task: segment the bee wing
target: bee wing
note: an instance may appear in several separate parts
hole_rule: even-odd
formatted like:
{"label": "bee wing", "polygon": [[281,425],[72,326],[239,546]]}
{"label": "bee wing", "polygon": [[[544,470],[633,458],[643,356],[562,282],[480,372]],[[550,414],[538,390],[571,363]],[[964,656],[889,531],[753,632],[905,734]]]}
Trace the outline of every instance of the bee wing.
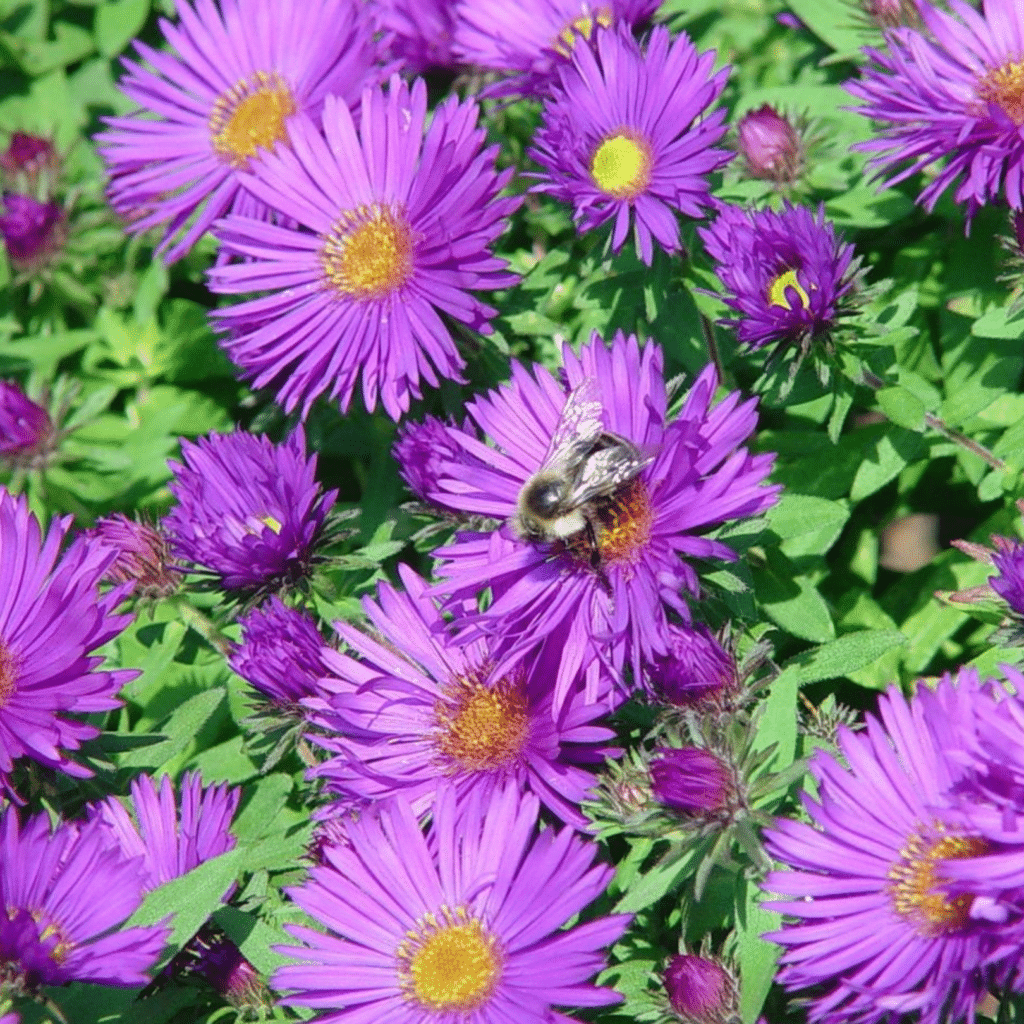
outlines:
{"label": "bee wing", "polygon": [[605,430],[602,419],[603,406],[597,394],[597,381],[593,378],[587,378],[569,392],[540,471],[557,466],[573,466],[591,450]]}
{"label": "bee wing", "polygon": [[616,435],[604,434],[609,438],[614,439],[614,443],[590,454],[581,464],[568,500],[574,507],[597,497],[608,495],[638,475],[655,458],[652,453],[642,451],[631,442]]}

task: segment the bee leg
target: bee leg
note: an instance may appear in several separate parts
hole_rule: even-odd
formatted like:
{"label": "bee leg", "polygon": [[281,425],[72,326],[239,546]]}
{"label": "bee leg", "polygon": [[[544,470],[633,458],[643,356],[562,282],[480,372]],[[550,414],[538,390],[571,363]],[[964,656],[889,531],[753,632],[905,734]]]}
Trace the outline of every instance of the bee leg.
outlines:
{"label": "bee leg", "polygon": [[603,567],[599,545],[593,523],[590,519],[585,518],[585,529],[590,555],[590,565],[606,591],[611,597],[612,589]]}

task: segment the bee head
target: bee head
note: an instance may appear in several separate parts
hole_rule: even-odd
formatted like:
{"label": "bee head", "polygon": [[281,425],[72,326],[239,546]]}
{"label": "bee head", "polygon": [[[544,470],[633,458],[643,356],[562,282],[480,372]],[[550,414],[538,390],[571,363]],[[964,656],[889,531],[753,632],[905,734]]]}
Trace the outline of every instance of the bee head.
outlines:
{"label": "bee head", "polygon": [[525,490],[522,498],[523,504],[528,512],[541,519],[551,518],[559,509],[563,499],[564,481],[556,477],[541,477],[531,482]]}

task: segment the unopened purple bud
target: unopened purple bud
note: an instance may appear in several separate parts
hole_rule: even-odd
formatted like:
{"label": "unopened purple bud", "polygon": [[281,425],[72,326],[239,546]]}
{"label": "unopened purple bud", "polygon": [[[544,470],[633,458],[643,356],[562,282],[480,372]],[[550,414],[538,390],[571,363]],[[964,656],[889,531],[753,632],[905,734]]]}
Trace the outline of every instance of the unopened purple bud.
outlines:
{"label": "unopened purple bud", "polygon": [[671,958],[665,969],[663,977],[665,989],[672,1007],[683,1019],[700,1024],[723,1024],[736,1018],[736,985],[731,975],[717,962],[703,957],[682,953]]}
{"label": "unopened purple bud", "polygon": [[992,563],[999,574],[989,578],[989,586],[1004,599],[1012,611],[1020,615],[1024,615],[1024,544],[1001,537],[992,537],[993,542],[997,549],[992,555]]}
{"label": "unopened purple bud", "polygon": [[273,1004],[263,977],[241,952],[234,942],[220,932],[208,927],[200,932],[193,941],[196,963],[195,970],[205,978],[215,990],[232,1005],[240,1009],[268,1009]]}
{"label": "unopened purple bud", "polygon": [[408,422],[400,428],[393,450],[401,474],[410,490],[422,500],[444,505],[443,497],[437,494],[436,481],[440,475],[437,469],[439,463],[458,460],[459,452],[450,428],[439,418],[428,416],[424,421],[417,423]]}
{"label": "unopened purple bud", "polygon": [[793,183],[800,174],[804,159],[804,148],[799,133],[792,123],[768,104],[764,104],[759,109],[746,113],[740,120],[737,127],[739,149],[745,160],[748,172],[752,177],[786,183]]}
{"label": "unopened purple bud", "polygon": [[41,202],[29,196],[12,193],[3,193],[3,212],[0,216],[0,230],[11,262],[17,269],[29,269],[45,261],[60,245],[63,239],[64,214],[60,205],[53,201]]}
{"label": "unopened purple bud", "polygon": [[54,172],[58,169],[60,161],[52,141],[25,132],[17,131],[12,134],[7,149],[0,153],[0,169],[13,180],[22,175],[30,182],[35,180],[44,171]]}
{"label": "unopened purple bud", "polygon": [[862,0],[865,13],[881,29],[902,27],[919,28],[922,22],[916,0]]}
{"label": "unopened purple bud", "polygon": [[46,409],[29,399],[15,382],[0,381],[0,458],[17,466],[32,466],[38,464],[52,449],[55,439],[53,424]]}
{"label": "unopened purple bud", "polygon": [[720,758],[706,749],[689,747],[679,749],[659,747],[655,749],[650,768],[652,791],[656,799],[670,809],[689,815],[711,815],[727,811],[733,801],[735,787],[730,769]]}
{"label": "unopened purple bud", "polygon": [[738,680],[735,662],[709,630],[703,624],[692,627],[670,626],[668,640],[668,653],[655,659],[649,670],[650,681],[663,698],[671,704],[686,706],[709,700],[736,688]]}
{"label": "unopened purple bud", "polygon": [[114,583],[131,583],[135,592],[141,596],[158,598],[168,596],[178,589],[181,579],[181,569],[175,566],[166,537],[157,526],[133,520],[118,512],[108,517],[100,518],[88,535],[97,542],[116,551],[116,556],[104,575],[107,580]]}

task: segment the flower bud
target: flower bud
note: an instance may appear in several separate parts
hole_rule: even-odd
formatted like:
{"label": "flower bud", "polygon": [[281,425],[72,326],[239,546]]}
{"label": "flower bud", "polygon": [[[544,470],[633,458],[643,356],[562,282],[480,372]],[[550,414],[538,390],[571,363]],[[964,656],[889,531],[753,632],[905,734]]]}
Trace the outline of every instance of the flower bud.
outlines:
{"label": "flower bud", "polygon": [[731,770],[720,758],[706,749],[689,747],[679,749],[659,747],[655,749],[650,769],[653,793],[656,799],[667,807],[680,813],[693,816],[713,815],[728,811],[735,795],[735,787]]}
{"label": "flower bud", "polygon": [[52,141],[17,130],[11,136],[7,149],[0,153],[0,170],[7,181],[30,190],[44,173],[55,175],[59,169],[60,159]]}
{"label": "flower bud", "polygon": [[8,381],[0,381],[0,459],[16,466],[32,467],[41,463],[53,448],[56,439],[53,424],[47,410],[27,397],[16,383]]}
{"label": "flower bud", "polygon": [[64,233],[64,213],[57,201],[41,202],[29,196],[5,192],[3,196],[3,212],[0,216],[0,231],[11,263],[17,270],[31,270],[47,262],[63,243]]}
{"label": "flower bud", "polygon": [[738,121],[737,130],[739,151],[744,157],[748,172],[752,177],[784,183],[792,183],[798,178],[804,164],[804,147],[798,132],[791,122],[766,103],[758,109],[747,113]]}
{"label": "flower bud", "polygon": [[682,953],[671,958],[665,969],[663,977],[665,989],[672,1007],[680,1017],[695,1024],[722,1024],[737,1018],[736,985],[730,974],[718,962],[699,956]]}
{"label": "flower bud", "polygon": [[160,598],[172,594],[180,585],[180,570],[175,567],[166,538],[156,526],[133,520],[122,514],[118,513],[107,517],[100,518],[88,535],[98,543],[116,551],[116,556],[104,575],[107,580],[114,583],[131,583],[136,594],[146,597]]}
{"label": "flower bud", "polygon": [[692,627],[669,626],[668,651],[666,655],[656,657],[648,672],[650,682],[656,691],[669,703],[679,706],[688,706],[711,700],[737,687],[738,680],[735,662],[709,630],[703,624]]}
{"label": "flower bud", "polygon": [[882,29],[902,27],[919,28],[922,24],[916,0],[862,0],[864,12],[877,28]]}

